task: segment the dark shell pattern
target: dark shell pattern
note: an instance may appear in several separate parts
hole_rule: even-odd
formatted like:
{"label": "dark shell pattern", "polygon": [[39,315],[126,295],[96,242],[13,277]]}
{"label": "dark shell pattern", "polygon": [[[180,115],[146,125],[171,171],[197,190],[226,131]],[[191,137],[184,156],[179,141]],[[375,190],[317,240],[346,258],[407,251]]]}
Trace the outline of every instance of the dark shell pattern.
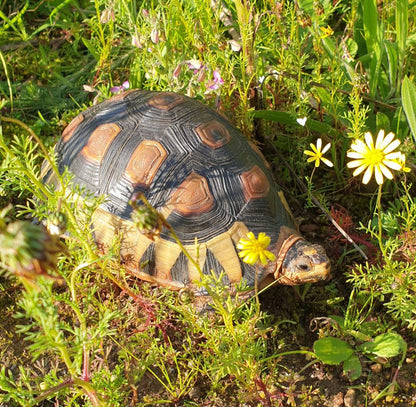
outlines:
{"label": "dark shell pattern", "polygon": [[265,159],[254,145],[250,142],[218,112],[193,99],[174,93],[135,90],[123,93],[85,111],[75,118],[65,130],[56,148],[60,172],[67,167],[75,175],[74,182],[97,194],[108,197],[96,212],[93,221],[96,242],[110,245],[115,234],[122,233],[122,253],[128,269],[142,278],[172,287],[180,288],[199,278],[199,274],[186,258],[167,230],[162,230],[160,237],[153,241],[136,230],[131,221],[132,208],[128,203],[135,193],[142,192],[153,206],[165,216],[190,254],[195,256],[205,274],[225,271],[224,284],[234,284],[242,279],[253,288],[255,276],[262,280],[264,271],[242,262],[236,248],[236,243],[250,231],[255,233],[264,232],[271,237],[272,244],[277,243],[282,226],[296,230],[278,195],[278,191]]}

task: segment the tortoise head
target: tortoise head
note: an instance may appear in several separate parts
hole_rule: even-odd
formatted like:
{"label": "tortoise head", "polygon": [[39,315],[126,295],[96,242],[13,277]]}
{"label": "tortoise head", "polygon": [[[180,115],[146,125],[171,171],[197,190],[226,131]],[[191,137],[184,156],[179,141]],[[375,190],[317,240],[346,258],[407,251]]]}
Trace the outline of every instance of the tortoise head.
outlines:
{"label": "tortoise head", "polygon": [[297,237],[293,240],[289,239],[285,249],[281,248],[278,258],[280,258],[274,272],[274,277],[280,284],[289,285],[297,285],[307,283],[311,283],[325,280],[329,277],[330,271],[330,262],[323,247],[316,244],[312,244],[301,238]]}

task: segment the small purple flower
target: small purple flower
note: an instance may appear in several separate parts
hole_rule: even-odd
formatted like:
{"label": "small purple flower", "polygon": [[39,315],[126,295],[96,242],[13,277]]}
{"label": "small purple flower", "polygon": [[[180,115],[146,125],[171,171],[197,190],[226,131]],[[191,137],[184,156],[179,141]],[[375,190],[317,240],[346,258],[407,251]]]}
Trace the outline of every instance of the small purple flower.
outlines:
{"label": "small purple flower", "polygon": [[114,86],[109,90],[113,93],[117,93],[121,91],[127,90],[130,86],[129,82],[128,81],[124,81],[122,85],[118,86]]}
{"label": "small purple flower", "polygon": [[224,82],[224,81],[221,76],[219,72],[216,70],[214,70],[213,73],[214,81],[215,81],[220,84],[223,84]]}
{"label": "small purple flower", "polygon": [[143,44],[138,34],[136,34],[132,36],[132,45],[140,49],[143,47]]}
{"label": "small purple flower", "polygon": [[180,63],[175,69],[173,72],[173,76],[176,78],[178,77],[181,71],[182,67],[182,66]]}
{"label": "small purple flower", "polygon": [[106,8],[102,13],[100,17],[100,22],[104,24],[108,23],[110,20],[115,21],[115,14],[113,9],[111,8]]}
{"label": "small purple flower", "polygon": [[159,41],[159,31],[157,29],[153,29],[150,36],[151,40],[154,44],[157,44]]}
{"label": "small purple flower", "polygon": [[206,76],[206,72],[205,69],[201,69],[199,72],[197,79],[198,82],[202,82],[204,81]]}
{"label": "small purple flower", "polygon": [[219,72],[220,71],[214,70],[213,73],[213,81],[212,79],[209,83],[208,81],[208,88],[212,90],[217,90],[224,82]]}
{"label": "small purple flower", "polygon": [[240,51],[242,47],[240,43],[234,40],[229,40],[228,42],[231,47],[232,51],[238,52]]}
{"label": "small purple flower", "polygon": [[201,61],[193,59],[186,61],[186,63],[189,69],[193,70],[193,73],[196,74],[204,67],[203,63]]}

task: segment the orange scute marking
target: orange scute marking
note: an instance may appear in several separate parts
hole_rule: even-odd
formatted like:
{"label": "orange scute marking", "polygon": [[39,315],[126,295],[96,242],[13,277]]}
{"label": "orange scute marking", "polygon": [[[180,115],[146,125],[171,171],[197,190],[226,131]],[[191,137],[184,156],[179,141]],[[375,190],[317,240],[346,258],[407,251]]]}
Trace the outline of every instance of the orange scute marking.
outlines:
{"label": "orange scute marking", "polygon": [[91,162],[99,166],[105,154],[111,143],[117,135],[121,130],[117,124],[113,123],[107,123],[97,127],[91,134],[87,143],[83,149],[82,149],[81,153],[87,161]]}
{"label": "orange scute marking", "polygon": [[265,197],[269,194],[270,186],[269,182],[263,171],[256,165],[249,170],[241,174],[241,179],[245,197],[247,201],[257,198]]}
{"label": "orange scute marking", "polygon": [[177,105],[183,103],[185,99],[183,96],[175,93],[169,92],[165,92],[157,94],[151,99],[150,99],[148,103],[152,106],[162,110],[168,111]]}
{"label": "orange scute marking", "polygon": [[151,184],[158,170],[168,154],[161,144],[156,141],[148,140],[143,140],[133,153],[128,163],[124,174],[135,186],[139,185],[147,187]]}
{"label": "orange scute marking", "polygon": [[64,130],[62,134],[62,136],[64,143],[68,142],[72,136],[74,132],[79,125],[84,119],[84,116],[81,114],[77,115]]}
{"label": "orange scute marking", "polygon": [[200,175],[195,173],[191,173],[179,186],[173,193],[168,203],[173,205],[175,211],[185,216],[196,215],[208,211],[212,208],[214,201],[212,196],[206,179]]}
{"label": "orange scute marking", "polygon": [[216,149],[223,146],[229,142],[231,138],[231,136],[227,129],[218,121],[210,121],[199,126],[195,130],[198,135],[203,143],[212,148]]}

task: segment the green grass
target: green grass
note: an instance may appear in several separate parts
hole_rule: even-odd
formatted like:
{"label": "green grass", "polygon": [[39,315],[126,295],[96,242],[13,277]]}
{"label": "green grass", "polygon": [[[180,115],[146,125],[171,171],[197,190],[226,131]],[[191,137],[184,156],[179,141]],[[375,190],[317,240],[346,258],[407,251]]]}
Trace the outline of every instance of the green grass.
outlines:
{"label": "green grass", "polygon": [[[209,0],[118,1],[96,0],[15,1],[0,3],[0,90],[1,124],[0,207],[12,206],[2,213],[0,224],[1,293],[0,354],[3,364],[0,374],[0,401],[9,405],[59,405],[125,406],[129,405],[234,406],[324,405],[326,386],[330,397],[354,387],[357,405],[398,403],[409,404],[416,393],[410,378],[416,340],[415,290],[416,246],[415,154],[416,126],[415,50],[415,1],[399,0],[395,2],[307,0],[292,2],[224,0],[216,9]],[[117,240],[106,255],[97,250],[88,231],[89,221],[100,200],[90,196],[80,207],[69,173],[60,176],[61,191],[53,191],[41,182],[40,168],[45,157],[51,160],[52,149],[65,127],[80,111],[113,95],[111,89],[127,81],[132,88],[176,91],[196,98],[222,111],[249,138],[260,144],[307,235],[325,245],[332,260],[333,279],[322,286],[271,289],[261,296],[259,305],[254,299],[242,305],[235,304],[218,281],[212,281],[214,313],[201,315],[194,310],[191,295],[148,286],[126,275],[118,263]],[[369,131],[374,135],[381,129],[395,132],[411,172],[398,172],[379,189],[374,183],[363,185],[346,166],[351,143]],[[23,257],[5,255],[5,248],[19,244],[5,233],[29,216],[48,220],[64,213],[69,236],[63,240],[67,254],[60,256],[53,271],[35,277],[27,267],[37,255],[29,234]],[[332,146],[325,156],[335,164],[333,168],[307,163],[304,151],[319,138]],[[323,356],[321,344],[341,343],[354,354],[353,362],[331,351]],[[398,348],[382,359],[369,343],[393,339]],[[331,214],[365,255],[339,234],[325,214]],[[17,275],[11,264],[22,266],[26,274]],[[304,127],[296,119],[307,118]]]}

